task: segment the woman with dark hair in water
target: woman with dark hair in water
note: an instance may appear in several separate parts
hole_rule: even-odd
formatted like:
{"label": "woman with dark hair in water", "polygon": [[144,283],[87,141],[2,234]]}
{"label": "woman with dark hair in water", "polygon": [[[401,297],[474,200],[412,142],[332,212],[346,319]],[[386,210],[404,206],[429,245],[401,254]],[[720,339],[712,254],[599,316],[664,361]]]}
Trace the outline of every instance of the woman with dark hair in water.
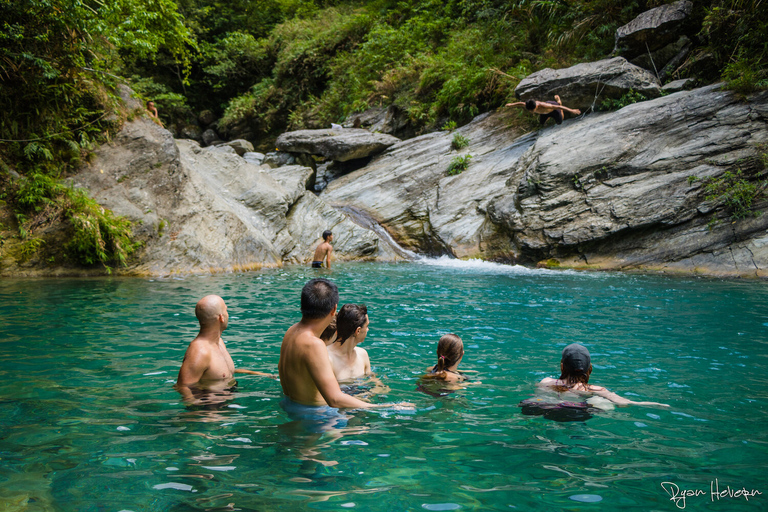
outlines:
{"label": "woman with dark hair in water", "polygon": [[561,360],[561,375],[557,380],[549,377],[543,379],[539,384],[540,387],[551,389],[559,393],[566,392],[571,392],[581,395],[587,394],[602,397],[617,405],[636,405],[669,407],[668,405],[655,402],[637,402],[629,400],[609,391],[603,387],[589,384],[589,378],[592,371],[591,358],[587,347],[574,343],[563,348]]}

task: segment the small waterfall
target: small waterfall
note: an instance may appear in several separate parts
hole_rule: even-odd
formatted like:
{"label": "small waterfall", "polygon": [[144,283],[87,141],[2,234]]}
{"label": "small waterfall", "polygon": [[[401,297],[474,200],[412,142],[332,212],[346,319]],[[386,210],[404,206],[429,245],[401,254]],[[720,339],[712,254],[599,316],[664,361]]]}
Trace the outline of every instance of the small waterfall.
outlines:
{"label": "small waterfall", "polygon": [[357,208],[349,206],[334,207],[344,213],[356,224],[375,233],[402,258],[409,260],[418,260],[423,258],[414,252],[400,246],[391,236],[378,222],[365,212]]}

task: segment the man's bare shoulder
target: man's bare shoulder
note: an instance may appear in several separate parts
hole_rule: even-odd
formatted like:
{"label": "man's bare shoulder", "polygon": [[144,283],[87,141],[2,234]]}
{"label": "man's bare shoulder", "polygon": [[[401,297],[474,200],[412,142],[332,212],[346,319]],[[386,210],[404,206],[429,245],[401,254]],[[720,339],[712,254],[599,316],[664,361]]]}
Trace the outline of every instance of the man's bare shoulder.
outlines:
{"label": "man's bare shoulder", "polygon": [[194,354],[197,355],[202,355],[210,353],[211,349],[210,344],[205,340],[197,337],[189,343],[186,351],[186,355]]}

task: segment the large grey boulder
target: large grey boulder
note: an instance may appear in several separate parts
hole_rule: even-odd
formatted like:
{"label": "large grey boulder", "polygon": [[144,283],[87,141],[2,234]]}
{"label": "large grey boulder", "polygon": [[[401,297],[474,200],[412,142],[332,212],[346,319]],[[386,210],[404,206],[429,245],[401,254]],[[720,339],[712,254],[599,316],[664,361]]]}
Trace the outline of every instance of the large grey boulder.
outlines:
{"label": "large grey boulder", "polygon": [[684,23],[692,11],[693,3],[688,0],[682,0],[668,4],[649,10],[639,15],[627,24],[617,29],[615,37],[615,47],[614,51],[630,60],[640,55],[654,52],[676,41],[680,38]]}
{"label": "large grey boulder", "polygon": [[344,162],[354,159],[359,159],[378,154],[401,140],[399,138],[379,133],[372,133],[364,129],[322,129],[318,130],[302,130],[284,133],[277,138],[276,145],[280,151],[295,153],[305,153],[313,155],[320,155],[326,159]]}
{"label": "large grey boulder", "polygon": [[549,68],[533,73],[521,81],[515,89],[515,95],[523,101],[534,99],[541,101],[552,100],[554,95],[559,95],[564,105],[584,111],[607,99],[617,99],[631,90],[641,93],[647,97],[659,97],[661,85],[656,77],[648,71],[632,64],[622,57],[616,57],[595,62],[579,64],[571,67],[557,70]]}
{"label": "large grey boulder", "polygon": [[[450,150],[451,133],[434,133],[400,143],[373,160],[369,166],[333,181],[319,197],[336,206],[360,209],[380,223],[401,245],[425,254],[442,254],[532,264],[553,259],[568,267],[603,269],[640,269],[728,276],[768,277],[768,201],[764,195],[753,206],[764,214],[733,222],[718,202],[708,201],[702,182],[708,177],[718,177],[729,171],[756,171],[761,148],[768,140],[768,91],[744,100],[716,85],[633,104],[615,112],[594,114],[577,122],[547,128],[518,138],[507,130],[503,114],[484,115],[457,131],[471,141],[460,153]],[[457,176],[446,176],[446,167],[456,154],[473,154],[469,168]]]}
{"label": "large grey boulder", "polygon": [[314,173],[308,168],[276,169],[250,164],[229,146],[204,150],[194,141],[173,139],[170,133],[147,119],[139,119],[126,124],[112,142],[97,149],[95,160],[73,177],[73,184],[88,189],[99,203],[134,222],[134,233],[145,245],[129,268],[116,270],[125,274],[144,275],[164,275],[202,272],[243,270],[308,262],[323,230],[330,229],[336,234],[334,245],[338,259],[396,259],[395,255],[373,233],[354,224],[350,219],[307,191],[306,179]]}

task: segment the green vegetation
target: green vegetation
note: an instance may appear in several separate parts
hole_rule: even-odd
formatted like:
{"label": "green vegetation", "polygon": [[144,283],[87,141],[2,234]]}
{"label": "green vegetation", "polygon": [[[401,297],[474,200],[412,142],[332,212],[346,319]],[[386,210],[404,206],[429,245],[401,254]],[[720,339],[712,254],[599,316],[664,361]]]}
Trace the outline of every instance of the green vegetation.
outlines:
{"label": "green vegetation", "polygon": [[607,99],[600,103],[600,110],[606,111],[611,110],[618,110],[628,105],[639,102],[645,101],[648,99],[642,94],[631,89],[630,91],[618,99]]}
{"label": "green vegetation", "polygon": [[768,8],[762,0],[713,0],[704,9],[705,14],[699,36],[706,40],[706,46],[700,51],[700,55],[708,54],[712,56],[715,64],[712,69],[724,79],[730,88],[740,93],[747,94],[756,90],[768,88],[768,45],[765,38],[768,33]]}
{"label": "green vegetation", "polygon": [[[729,214],[730,219],[735,221],[749,217],[757,217],[762,213],[753,209],[753,202],[760,197],[765,196],[768,183],[764,172],[750,177],[740,169],[734,173],[729,171],[716,178],[705,178],[701,180],[706,194],[705,199],[721,205]],[[698,180],[694,177],[689,177],[689,184]]]}
{"label": "green vegetation", "polygon": [[[690,186],[700,181],[704,189],[706,201],[714,202],[728,213],[730,219],[735,221],[761,215],[761,211],[753,209],[753,205],[756,200],[768,196],[768,153],[762,153],[755,165],[750,166],[745,170],[740,168],[735,172],[727,171],[717,177],[706,177],[702,179],[695,176],[689,176],[687,180]],[[714,219],[710,223],[710,228],[718,221]],[[766,149],[761,147],[762,152]]]}
{"label": "green vegetation", "polygon": [[469,145],[469,139],[459,134],[454,134],[451,144],[452,149],[459,150]]}
{"label": "green vegetation", "polygon": [[447,174],[451,176],[460,174],[467,169],[472,158],[472,154],[468,154],[463,156],[457,156],[452,159],[447,170]]}
{"label": "green vegetation", "polygon": [[22,244],[21,257],[25,260],[45,246],[45,240],[33,234],[50,222],[63,221],[68,224],[69,239],[62,246],[70,260],[81,264],[110,263],[124,264],[135,247],[128,222],[103,209],[83,192],[62,185],[60,180],[86,160],[95,144],[108,139],[126,116],[112,92],[118,71],[133,62],[150,58],[162,51],[178,62],[182,69],[189,69],[189,49],[195,46],[173,0],[155,0],[149,6],[138,0],[118,0],[103,3],[78,0],[0,0],[0,117],[0,189],[4,207],[12,212]]}

